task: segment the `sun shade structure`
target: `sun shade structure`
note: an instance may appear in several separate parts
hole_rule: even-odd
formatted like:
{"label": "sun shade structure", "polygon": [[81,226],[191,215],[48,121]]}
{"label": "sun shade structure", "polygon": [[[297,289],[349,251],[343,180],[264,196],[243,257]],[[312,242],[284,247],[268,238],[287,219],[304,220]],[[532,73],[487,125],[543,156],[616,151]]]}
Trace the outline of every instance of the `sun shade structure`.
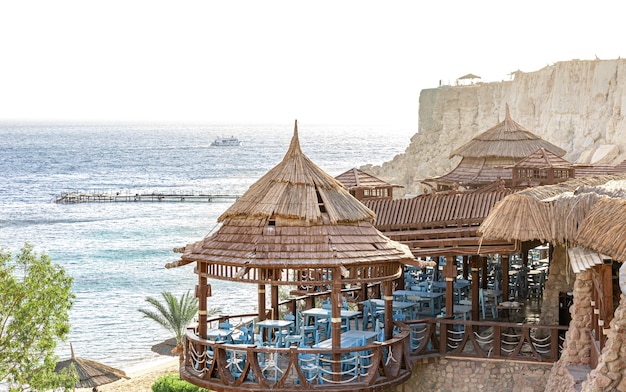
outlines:
{"label": "sun shade structure", "polygon": [[626,199],[623,197],[619,199],[613,198],[603,198],[596,203],[591,210],[588,217],[581,226],[575,241],[583,246],[593,249],[603,254],[609,255],[613,260],[626,261],[626,244],[624,230],[624,224],[626,217]]}
{"label": "sun shade structure", "polygon": [[[626,175],[613,175],[611,176],[589,177],[569,180],[558,184],[526,189],[508,196],[498,203],[481,225],[479,231],[485,239],[495,239],[528,241],[537,240],[562,244],[576,240],[580,229],[598,200],[605,198],[624,199],[626,195]],[[614,216],[609,219],[620,222],[618,216]],[[603,253],[610,254],[600,249],[595,249]]]}
{"label": "sun shade structure", "polygon": [[108,366],[96,361],[85,359],[75,357],[73,348],[70,344],[71,350],[71,358],[63,361],[57,362],[55,369],[57,373],[68,370],[73,365],[79,378],[75,385],[76,388],[91,388],[110,383],[118,380],[122,378],[128,378],[125,373],[121,370]]}
{"label": "sun shade structure", "polygon": [[[259,284],[259,320],[265,319],[265,284],[276,285],[313,286],[332,285],[333,326],[338,332],[332,336],[339,338],[340,319],[338,306],[343,284],[365,285],[372,282],[388,282],[401,276],[403,262],[415,261],[408,247],[386,237],[373,226],[374,213],[351,195],[342,184],[326,173],[301,152],[296,124],[290,146],[283,160],[255,183],[228,209],[217,220],[223,224],[218,231],[200,241],[186,246],[179,261],[168,266],[197,263],[196,273],[199,277],[198,296],[200,300],[199,335],[206,333],[206,310],[207,278],[254,283]],[[277,308],[277,290],[272,292],[273,309]]]}
{"label": "sun shade structure", "polygon": [[566,151],[541,138],[512,119],[507,103],[505,114],[505,119],[493,127],[475,137],[468,142],[451,152],[450,157],[461,156],[462,159],[454,170],[444,175],[431,180],[446,187],[455,184],[470,188],[476,188],[492,183],[501,179],[510,180],[512,176],[511,166],[540,149],[544,149],[558,157],[564,156]]}

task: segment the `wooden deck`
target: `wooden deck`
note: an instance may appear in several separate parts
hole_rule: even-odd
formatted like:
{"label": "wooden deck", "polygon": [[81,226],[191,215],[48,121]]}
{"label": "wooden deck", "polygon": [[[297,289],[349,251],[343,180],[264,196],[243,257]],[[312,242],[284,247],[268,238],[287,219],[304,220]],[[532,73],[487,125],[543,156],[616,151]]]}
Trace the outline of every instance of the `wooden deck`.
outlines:
{"label": "wooden deck", "polygon": [[155,193],[143,194],[139,193],[131,194],[122,194],[118,192],[116,193],[63,193],[54,199],[55,203],[66,204],[89,203],[133,202],[204,202],[227,201],[234,201],[241,195],[227,194],[179,193]]}

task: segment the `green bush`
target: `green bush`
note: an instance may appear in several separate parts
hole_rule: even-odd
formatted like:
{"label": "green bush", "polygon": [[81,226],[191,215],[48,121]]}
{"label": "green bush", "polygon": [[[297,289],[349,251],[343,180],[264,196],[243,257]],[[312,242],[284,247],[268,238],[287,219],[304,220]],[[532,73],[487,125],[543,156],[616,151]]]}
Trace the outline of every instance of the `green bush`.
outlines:
{"label": "green bush", "polygon": [[178,374],[169,374],[159,377],[157,380],[152,386],[152,391],[155,392],[210,392],[203,388],[194,385],[186,381],[180,379]]}

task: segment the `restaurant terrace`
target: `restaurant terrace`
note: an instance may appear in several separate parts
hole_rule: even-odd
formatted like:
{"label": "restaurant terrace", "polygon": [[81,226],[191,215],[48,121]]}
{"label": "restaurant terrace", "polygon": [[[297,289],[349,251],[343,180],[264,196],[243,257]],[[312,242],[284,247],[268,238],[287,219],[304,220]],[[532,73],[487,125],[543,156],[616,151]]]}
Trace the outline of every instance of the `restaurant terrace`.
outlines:
{"label": "restaurant terrace", "polygon": [[[403,200],[372,200],[364,205],[353,197],[344,186],[319,168],[301,152],[296,124],[291,144],[283,160],[248,189],[218,220],[222,225],[216,233],[180,249],[181,258],[167,267],[194,264],[198,280],[196,294],[200,302],[198,324],[188,330],[180,372],[183,379],[214,391],[255,390],[347,390],[368,391],[391,389],[411,380],[418,363],[447,358],[546,364],[558,360],[566,326],[542,324],[535,314],[530,320],[528,310],[537,308],[542,300],[550,262],[550,247],[536,240],[528,242],[508,239],[483,240],[476,232],[495,204],[513,193],[498,183],[479,192],[450,192]],[[258,310],[255,314],[207,316],[207,305],[211,292],[208,278],[252,283],[258,286]],[[280,301],[279,287],[285,287],[292,295]]]}

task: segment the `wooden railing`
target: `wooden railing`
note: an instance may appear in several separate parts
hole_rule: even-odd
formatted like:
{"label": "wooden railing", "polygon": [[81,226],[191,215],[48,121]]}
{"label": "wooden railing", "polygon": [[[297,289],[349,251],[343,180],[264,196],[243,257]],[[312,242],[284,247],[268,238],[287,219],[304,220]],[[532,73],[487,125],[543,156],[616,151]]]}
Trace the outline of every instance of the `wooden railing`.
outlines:
{"label": "wooden railing", "polygon": [[540,362],[553,362],[557,361],[561,353],[567,326],[546,326],[530,324],[506,323],[486,321],[459,320],[447,318],[432,318],[434,319],[415,320],[406,322],[410,329],[410,339],[411,359],[436,356],[446,356],[501,359]]}
{"label": "wooden railing", "polygon": [[230,344],[201,339],[190,329],[186,334],[185,359],[180,370],[181,377],[194,384],[215,391],[240,391],[265,390],[288,391],[296,389],[303,390],[324,390],[337,391],[356,390],[360,391],[379,390],[399,384],[407,380],[411,374],[411,363],[408,356],[410,332],[408,325],[396,324],[398,332],[392,339],[382,342],[376,342],[361,346],[334,350],[328,349],[301,347],[280,348],[241,344]]}

